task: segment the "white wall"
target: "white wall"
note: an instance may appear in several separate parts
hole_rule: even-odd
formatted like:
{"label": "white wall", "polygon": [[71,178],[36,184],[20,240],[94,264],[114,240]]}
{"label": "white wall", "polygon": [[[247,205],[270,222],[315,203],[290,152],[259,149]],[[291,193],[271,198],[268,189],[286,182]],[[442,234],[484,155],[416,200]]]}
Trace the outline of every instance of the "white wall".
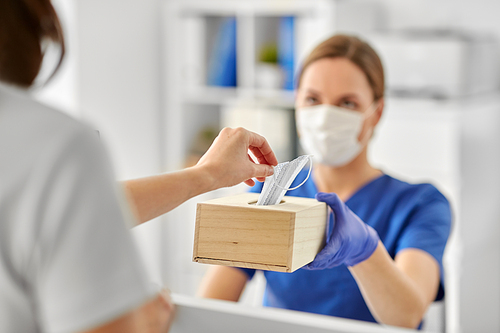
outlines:
{"label": "white wall", "polygon": [[119,178],[126,178],[142,176],[160,171],[159,141],[160,129],[158,122],[160,115],[160,50],[159,41],[160,19],[158,10],[159,0],[110,0],[106,1],[92,0],[77,1],[79,52],[78,70],[79,74],[79,92],[80,106],[83,118],[95,123],[104,138],[112,148],[112,154],[116,163]]}
{"label": "white wall", "polygon": [[[76,0],[79,54],[78,59],[78,92],[80,112],[83,119],[92,123],[101,132],[101,137],[110,149],[119,179],[135,178],[161,172],[161,126],[160,70],[161,66],[160,51],[160,17],[158,0],[105,0]],[[156,280],[160,280],[161,232],[161,220],[135,228],[134,233],[139,242],[147,265],[154,275]]]}

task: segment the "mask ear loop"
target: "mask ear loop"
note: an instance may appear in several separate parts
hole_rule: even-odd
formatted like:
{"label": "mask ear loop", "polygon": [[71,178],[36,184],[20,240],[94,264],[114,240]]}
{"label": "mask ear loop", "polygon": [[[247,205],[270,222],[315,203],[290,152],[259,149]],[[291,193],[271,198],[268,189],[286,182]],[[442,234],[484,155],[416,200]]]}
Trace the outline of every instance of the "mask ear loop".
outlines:
{"label": "mask ear loop", "polygon": [[[310,155],[308,156],[309,160],[309,165],[310,165],[307,177],[297,186],[293,188],[286,188],[279,185],[278,183],[274,182],[274,187],[275,186],[283,190],[285,190],[289,191],[297,189],[303,185],[308,179],[310,176],[312,169],[312,155]],[[273,181],[274,181],[275,175],[273,172],[272,178],[273,176]]]}
{"label": "mask ear loop", "polygon": [[367,110],[372,109],[367,113],[363,114],[363,118],[366,119],[370,117],[375,113],[379,106],[379,101],[377,100],[375,101],[373,101],[371,105],[367,108]]}
{"label": "mask ear loop", "polygon": [[[372,104],[366,109],[370,112],[366,113],[364,113],[363,116],[363,122],[374,114],[380,105],[379,100],[376,100],[372,102]],[[373,133],[373,129],[371,134],[370,132],[370,136],[367,137],[370,137]],[[362,140],[359,142],[363,143],[365,140]],[[365,143],[365,145],[368,141],[367,139]],[[370,109],[372,109],[372,110],[368,110]],[[364,111],[366,112],[366,110]]]}

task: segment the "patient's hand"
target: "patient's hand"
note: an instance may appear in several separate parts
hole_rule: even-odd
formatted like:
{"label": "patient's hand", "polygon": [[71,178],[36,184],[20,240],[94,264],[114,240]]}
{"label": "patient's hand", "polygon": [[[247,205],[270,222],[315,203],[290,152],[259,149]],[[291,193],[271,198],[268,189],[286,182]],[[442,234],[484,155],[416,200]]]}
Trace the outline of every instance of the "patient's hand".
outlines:
{"label": "patient's hand", "polygon": [[85,333],[167,333],[174,318],[175,310],[167,291],[163,291],[153,299],[138,308],[127,313],[100,326],[84,332]]}
{"label": "patient's hand", "polygon": [[[252,187],[255,183],[251,178],[256,178],[262,181],[266,177],[272,175],[273,171],[272,167],[278,164],[276,157],[269,144],[264,137],[243,128],[224,128],[219,134],[207,152],[205,153],[196,166],[206,168],[214,178],[213,188],[229,187],[243,182]],[[253,161],[249,154],[249,149],[257,159],[257,164]]]}

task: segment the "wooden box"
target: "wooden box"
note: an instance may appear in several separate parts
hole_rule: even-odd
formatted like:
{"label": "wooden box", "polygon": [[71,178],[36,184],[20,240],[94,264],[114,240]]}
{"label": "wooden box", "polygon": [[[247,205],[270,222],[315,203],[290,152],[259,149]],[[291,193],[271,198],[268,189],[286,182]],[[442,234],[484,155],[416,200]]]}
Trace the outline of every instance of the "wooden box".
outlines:
{"label": "wooden box", "polygon": [[259,195],[255,193],[247,193],[239,195],[206,201],[197,205],[193,261],[203,263],[286,272],[292,272],[312,261],[324,245],[327,216],[327,208],[326,204],[310,198],[292,197],[285,196],[279,205],[259,206],[255,205]]}

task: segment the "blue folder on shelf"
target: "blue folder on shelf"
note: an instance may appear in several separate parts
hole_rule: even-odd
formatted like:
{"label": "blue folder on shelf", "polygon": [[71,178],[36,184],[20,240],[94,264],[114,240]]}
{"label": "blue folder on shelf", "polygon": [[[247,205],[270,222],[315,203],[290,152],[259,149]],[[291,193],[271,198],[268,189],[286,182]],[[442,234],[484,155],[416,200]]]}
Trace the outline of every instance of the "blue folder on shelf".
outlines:
{"label": "blue folder on shelf", "polygon": [[237,85],[236,64],[236,19],[232,17],[223,20],[219,28],[212,50],[209,60],[207,78],[207,85],[214,86],[234,87]]}
{"label": "blue folder on shelf", "polygon": [[282,17],[280,19],[278,37],[278,61],[284,73],[284,83],[283,88],[289,90],[293,90],[295,85],[294,82],[294,55],[295,51],[294,40],[294,17]]}

